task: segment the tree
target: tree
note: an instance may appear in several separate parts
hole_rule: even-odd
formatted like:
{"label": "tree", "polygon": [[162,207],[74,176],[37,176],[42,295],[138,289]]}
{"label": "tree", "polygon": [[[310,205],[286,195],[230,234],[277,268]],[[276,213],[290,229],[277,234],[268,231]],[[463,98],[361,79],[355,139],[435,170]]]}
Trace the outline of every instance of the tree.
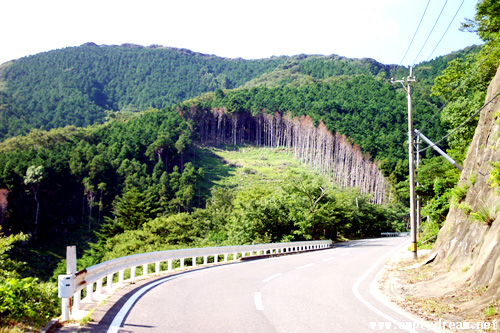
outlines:
{"label": "tree", "polygon": [[23,263],[18,262],[13,260],[8,256],[8,252],[13,248],[13,243],[20,241],[24,241],[28,239],[29,235],[21,233],[20,234],[5,236],[2,231],[0,226],[0,281],[8,278],[17,276],[18,272],[23,269]]}
{"label": "tree", "polygon": [[148,221],[156,217],[158,210],[158,205],[154,196],[148,192],[141,192],[136,188],[134,187],[125,192],[121,197],[117,198],[113,204],[113,212],[115,216],[114,218],[106,217],[106,223],[103,227],[101,236],[107,237],[112,236],[127,230],[134,230],[139,228]]}
{"label": "tree", "polygon": [[38,238],[37,237],[38,220],[39,210],[39,206],[40,206],[37,194],[41,183],[44,177],[44,166],[31,166],[26,170],[26,175],[24,179],[24,184],[29,186],[29,191],[33,193],[36,204],[35,223],[34,235],[34,239]]}
{"label": "tree", "polygon": [[103,207],[103,203],[102,198],[103,200],[103,195],[106,191],[106,183],[102,182],[98,184],[98,190],[100,191],[98,207],[99,207],[98,224],[100,224],[101,212]]}
{"label": "tree", "polygon": [[86,196],[88,205],[89,206],[88,227],[88,235],[90,238],[91,230],[92,211],[93,205],[94,207],[95,193],[95,187],[92,183],[89,177],[85,177],[83,181],[84,189],[84,195]]}
{"label": "tree", "polygon": [[497,0],[481,0],[476,5],[476,14],[474,19],[466,19],[466,22],[462,23],[461,29],[471,32],[476,32],[482,40],[487,42],[495,40],[498,38],[498,33],[500,30],[500,2]]}
{"label": "tree", "polygon": [[[151,160],[153,155],[156,155],[158,160],[165,164],[165,171],[168,172],[169,151],[171,150],[172,142],[170,134],[166,133],[168,134],[163,134],[158,136],[158,137],[152,144],[148,146],[146,153],[147,156],[150,156]],[[177,144],[176,147],[177,149]]]}
{"label": "tree", "polygon": [[180,154],[181,158],[180,163],[180,167],[181,171],[183,170],[184,166],[184,158],[185,154],[188,150],[192,142],[191,137],[191,132],[187,131],[184,131],[179,137],[175,144],[175,147],[178,153]]}
{"label": "tree", "polygon": [[299,197],[298,203],[302,205],[308,211],[308,218],[303,221],[298,221],[300,228],[300,233],[307,238],[318,239],[321,227],[317,217],[318,210],[323,202],[325,197],[331,190],[330,184],[320,179],[320,177],[316,177],[303,173],[296,175],[290,175],[285,185],[285,191],[291,194],[294,194]]}

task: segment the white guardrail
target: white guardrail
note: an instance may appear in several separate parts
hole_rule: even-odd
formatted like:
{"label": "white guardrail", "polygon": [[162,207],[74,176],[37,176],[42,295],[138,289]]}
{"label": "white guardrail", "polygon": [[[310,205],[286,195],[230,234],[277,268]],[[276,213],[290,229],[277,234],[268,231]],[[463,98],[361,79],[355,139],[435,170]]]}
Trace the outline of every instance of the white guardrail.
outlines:
{"label": "white guardrail", "polygon": [[405,237],[410,235],[410,232],[381,232],[381,236],[384,237]]}
{"label": "white guardrail", "polygon": [[[321,241],[311,241],[280,243],[234,246],[202,248],[194,248],[153,252],[133,255],[110,260],[71,274],[59,275],[58,280],[58,295],[62,300],[62,321],[70,320],[70,299],[73,298],[72,312],[80,310],[80,301],[91,302],[103,293],[103,280],[106,279],[105,293],[111,293],[113,289],[127,282],[134,282],[136,278],[136,269],[142,266],[142,273],[138,278],[144,278],[150,275],[173,271],[173,261],[178,260],[180,270],[185,268],[185,259],[191,259],[191,267],[197,266],[197,258],[203,258],[203,264],[207,265],[210,256],[213,263],[219,263],[219,256],[223,256],[223,262],[227,262],[230,255],[232,261],[238,260],[238,254],[242,258],[260,255],[296,252],[326,248],[332,244],[331,239]],[[84,300],[80,299],[82,289],[86,289],[86,296]],[[163,262],[167,263],[167,271],[160,271]],[[154,265],[154,273],[149,273],[149,265]],[[131,277],[125,281],[124,277],[127,270]],[[117,282],[113,283],[113,277],[118,273]],[[76,267],[76,253],[73,266]]]}

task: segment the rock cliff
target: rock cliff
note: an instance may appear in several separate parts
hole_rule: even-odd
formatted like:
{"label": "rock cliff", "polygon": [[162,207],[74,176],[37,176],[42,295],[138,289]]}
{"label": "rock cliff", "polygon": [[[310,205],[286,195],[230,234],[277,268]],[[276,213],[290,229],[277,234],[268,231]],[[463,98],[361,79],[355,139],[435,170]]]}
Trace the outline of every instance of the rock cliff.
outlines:
{"label": "rock cliff", "polygon": [[500,92],[500,66],[489,87],[486,102],[493,100],[482,109],[473,140],[468,150],[467,158],[464,162],[464,169],[461,174],[457,192],[461,193],[452,205],[446,220],[439,233],[434,249],[437,253],[436,258],[432,264],[433,278],[428,281],[422,282],[415,286],[414,292],[421,296],[449,296],[458,290],[482,291],[476,292],[461,305],[464,310],[470,310],[481,311],[484,307],[500,298],[500,188],[491,186],[490,173],[494,167],[492,163],[500,161],[500,97],[493,98]]}

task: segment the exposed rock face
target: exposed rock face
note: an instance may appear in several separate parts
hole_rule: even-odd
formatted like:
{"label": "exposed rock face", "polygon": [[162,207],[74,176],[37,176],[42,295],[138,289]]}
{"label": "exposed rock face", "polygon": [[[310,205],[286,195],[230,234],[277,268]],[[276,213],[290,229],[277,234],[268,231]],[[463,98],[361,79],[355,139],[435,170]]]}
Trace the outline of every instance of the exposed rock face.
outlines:
{"label": "exposed rock face", "polygon": [[[481,111],[478,125],[464,164],[464,169],[460,176],[459,187],[468,188],[464,197],[459,204],[453,204],[445,222],[439,233],[434,249],[438,252],[433,269],[437,273],[433,280],[420,284],[415,291],[422,295],[427,294],[425,290],[429,289],[428,295],[439,290],[444,294],[458,288],[487,289],[480,297],[464,303],[464,308],[479,308],[500,297],[500,189],[491,187],[489,182],[490,172],[492,168],[491,162],[500,161],[500,129],[498,115],[500,108],[500,96],[496,98]],[[490,101],[500,90],[500,66],[489,87],[486,101]],[[473,214],[483,211],[491,219],[486,222],[473,219]]]}

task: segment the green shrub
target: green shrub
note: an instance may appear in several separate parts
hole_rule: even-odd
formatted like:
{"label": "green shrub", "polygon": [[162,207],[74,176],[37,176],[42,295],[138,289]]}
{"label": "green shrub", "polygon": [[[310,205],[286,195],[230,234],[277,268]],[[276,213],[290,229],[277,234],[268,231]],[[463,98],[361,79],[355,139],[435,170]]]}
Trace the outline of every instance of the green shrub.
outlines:
{"label": "green shrub", "polygon": [[485,206],[481,206],[479,209],[470,213],[470,217],[474,220],[480,222],[481,222],[489,226],[491,226],[491,225],[496,218],[497,215],[499,210],[499,207],[497,206],[493,208],[489,208]]}
{"label": "green shrub", "polygon": [[500,162],[491,162],[492,169],[490,171],[490,175],[489,179],[490,187],[500,187]]}
{"label": "green shrub", "polygon": [[462,212],[468,216],[472,213],[472,208],[470,204],[466,202],[464,203],[459,203],[457,206]]}
{"label": "green shrub", "polygon": [[467,190],[469,189],[471,185],[470,184],[466,184],[464,185],[455,187],[452,191],[452,203],[456,204],[460,204],[464,199],[466,195]]}
{"label": "green shrub", "polygon": [[25,322],[33,323],[41,326],[57,314],[58,306],[57,290],[55,285],[51,283],[40,283],[37,278],[28,277],[23,279],[15,278],[10,278],[0,282],[0,323],[10,321]]}
{"label": "green shrub", "polygon": [[40,283],[38,279],[32,277],[22,278],[17,271],[21,270],[24,264],[10,259],[7,252],[12,248],[14,242],[28,239],[26,235],[20,234],[16,235],[4,236],[0,228],[0,326],[15,323],[20,323],[37,326],[41,327],[51,318],[57,314],[59,302],[57,296],[57,290],[54,283]]}

